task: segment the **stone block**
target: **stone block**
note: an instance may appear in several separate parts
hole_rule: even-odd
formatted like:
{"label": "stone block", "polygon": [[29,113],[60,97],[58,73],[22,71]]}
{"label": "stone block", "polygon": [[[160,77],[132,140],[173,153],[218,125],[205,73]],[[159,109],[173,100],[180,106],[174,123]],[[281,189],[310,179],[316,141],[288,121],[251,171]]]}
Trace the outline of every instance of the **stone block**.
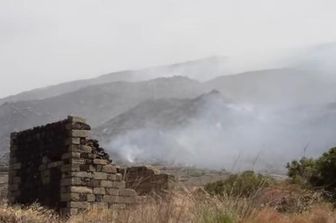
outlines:
{"label": "stone block", "polygon": [[120,204],[114,203],[110,203],[109,205],[109,209],[117,210],[120,209],[118,210],[123,209],[124,209],[128,206],[125,204]]}
{"label": "stone block", "polygon": [[70,132],[70,136],[74,138],[87,138],[89,135],[89,131],[87,130],[71,130]]}
{"label": "stone block", "polygon": [[87,201],[90,202],[94,202],[96,198],[97,197],[93,194],[87,194]]}
{"label": "stone block", "polygon": [[19,177],[13,177],[12,179],[12,183],[15,184],[19,184],[21,182],[21,178]]}
{"label": "stone block", "polygon": [[53,168],[61,166],[63,163],[62,161],[54,161],[56,162],[52,162],[47,165],[48,168]]}
{"label": "stone block", "polygon": [[[85,160],[86,159],[72,159],[71,162],[73,164],[78,164],[82,165],[86,163]],[[81,172],[81,169],[80,170]]]}
{"label": "stone block", "polygon": [[96,169],[93,165],[89,164],[81,164],[80,167],[80,171],[90,171],[95,172],[96,170]]}
{"label": "stone block", "polygon": [[120,189],[119,191],[119,195],[122,196],[137,196],[137,194],[135,190],[131,189]]}
{"label": "stone block", "polygon": [[118,203],[119,199],[119,196],[105,195],[103,199],[104,202],[111,203]]}
{"label": "stone block", "polygon": [[117,181],[117,174],[108,174],[107,179],[111,181]]}
{"label": "stone block", "polygon": [[128,204],[135,204],[137,201],[136,196],[129,196],[121,197],[123,196],[118,196],[118,200],[117,203]]}
{"label": "stone block", "polygon": [[116,166],[115,166],[111,164],[107,165],[103,166],[103,167],[102,171],[108,173],[117,173],[117,169]]}
{"label": "stone block", "polygon": [[68,186],[72,184],[72,179],[70,178],[64,178],[62,179],[61,180],[61,186]]}
{"label": "stone block", "polygon": [[104,165],[95,165],[96,167],[97,172],[102,172],[103,166]]}
{"label": "stone block", "polygon": [[72,170],[71,164],[65,164],[67,165],[63,165],[61,168],[61,171],[64,172],[71,172]]}
{"label": "stone block", "polygon": [[48,177],[43,177],[42,180],[41,180],[43,185],[46,185],[50,183],[50,178]]}
{"label": "stone block", "polygon": [[101,187],[97,187],[99,188],[94,188],[93,191],[94,194],[102,194],[102,195],[106,194],[105,188]]}
{"label": "stone block", "polygon": [[86,119],[82,118],[83,117],[73,116],[68,116],[68,120],[73,123],[87,123]]}
{"label": "stone block", "polygon": [[80,147],[80,151],[84,153],[91,153],[92,152],[92,148],[89,146],[85,145],[81,145]]}
{"label": "stone block", "polygon": [[116,180],[119,181],[123,180],[123,175],[119,173],[117,174],[116,175]]}
{"label": "stone block", "polygon": [[90,187],[101,187],[101,180],[91,179],[90,178],[90,183],[87,185],[90,185]]}
{"label": "stone block", "polygon": [[60,211],[61,216],[73,216],[78,214],[79,213],[79,209],[77,208],[62,208]]}
{"label": "stone block", "polygon": [[70,186],[61,186],[60,191],[62,193],[70,193]]}
{"label": "stone block", "polygon": [[71,192],[76,193],[93,193],[93,192],[92,188],[87,187],[83,186],[71,186],[70,189]]}
{"label": "stone block", "polygon": [[71,180],[71,185],[74,186],[83,186],[90,187],[91,185],[91,180],[90,178],[86,178],[72,177]]}
{"label": "stone block", "polygon": [[71,176],[73,177],[86,178],[92,178],[93,176],[94,175],[90,172],[80,171],[78,172],[71,172]]}
{"label": "stone block", "polygon": [[108,175],[107,173],[99,172],[94,172],[93,177],[94,179],[101,180],[106,180]]}
{"label": "stone block", "polygon": [[109,188],[113,187],[113,182],[111,181],[106,180],[102,180],[101,183],[101,187]]}
{"label": "stone block", "polygon": [[47,164],[41,164],[38,169],[40,170],[38,171],[43,171],[47,169]]}
{"label": "stone block", "polygon": [[112,181],[112,188],[125,188],[126,186],[124,181]]}
{"label": "stone block", "polygon": [[11,169],[16,170],[22,169],[21,168],[21,163],[16,163],[11,165]]}
{"label": "stone block", "polygon": [[119,189],[111,188],[106,188],[106,194],[109,195],[118,196],[119,194]]}
{"label": "stone block", "polygon": [[[71,138],[67,138],[65,142],[65,144],[70,146],[73,145],[79,145],[80,143],[80,138],[70,137]],[[70,147],[69,148],[70,150]]]}
{"label": "stone block", "polygon": [[17,191],[19,188],[19,184],[16,183],[16,184],[13,183],[9,188],[10,191]]}
{"label": "stone block", "polygon": [[70,152],[63,154],[61,158],[62,160],[66,159],[79,158],[80,158],[80,152]]}
{"label": "stone block", "polygon": [[81,202],[71,201],[70,203],[69,201],[68,207],[72,208],[87,209],[90,207],[90,203],[88,202]]}
{"label": "stone block", "polygon": [[103,202],[96,202],[92,204],[92,207],[96,209],[107,209],[109,207],[108,204],[109,203]]}
{"label": "stone block", "polygon": [[101,165],[105,165],[109,163],[109,161],[104,159],[94,159],[93,162],[94,164]]}
{"label": "stone block", "polygon": [[73,201],[80,201],[80,194],[78,193],[61,193],[61,201],[66,201],[64,202]]}

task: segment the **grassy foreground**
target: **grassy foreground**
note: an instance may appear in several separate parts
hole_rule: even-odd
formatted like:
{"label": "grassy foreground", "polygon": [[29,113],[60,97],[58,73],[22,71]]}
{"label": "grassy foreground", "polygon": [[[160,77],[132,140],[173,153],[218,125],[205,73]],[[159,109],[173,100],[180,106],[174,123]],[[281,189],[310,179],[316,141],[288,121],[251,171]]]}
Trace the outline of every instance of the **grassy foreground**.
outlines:
{"label": "grassy foreground", "polygon": [[211,197],[203,193],[188,193],[178,193],[170,195],[167,199],[159,201],[149,200],[140,205],[134,206],[124,210],[103,210],[93,209],[69,219],[62,219],[54,213],[37,206],[33,206],[25,208],[13,207],[9,207],[4,204],[0,206],[0,223],[58,223],[62,222],[73,223],[166,223],[184,222],[207,223],[310,223],[332,223],[336,222],[336,213],[330,205],[322,202],[312,203],[310,207],[303,211],[297,212],[284,212],[278,211],[276,206],[266,205],[259,206],[253,198],[219,197]]}

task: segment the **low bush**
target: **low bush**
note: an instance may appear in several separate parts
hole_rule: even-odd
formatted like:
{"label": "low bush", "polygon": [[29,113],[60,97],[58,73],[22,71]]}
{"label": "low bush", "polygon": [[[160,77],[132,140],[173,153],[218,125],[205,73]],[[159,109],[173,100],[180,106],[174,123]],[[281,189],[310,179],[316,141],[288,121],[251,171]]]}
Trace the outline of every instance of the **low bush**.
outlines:
{"label": "low bush", "polygon": [[269,186],[274,183],[274,180],[270,177],[259,174],[257,174],[253,171],[246,171],[239,174],[234,174],[230,176],[225,180],[218,181],[213,183],[210,183],[205,186],[205,190],[212,195],[226,195],[242,197],[249,197],[256,194],[257,191],[261,189]]}
{"label": "low bush", "polygon": [[293,183],[298,183],[306,186],[311,188],[315,190],[324,191],[324,195],[330,200],[334,202],[336,201],[336,148],[332,148],[327,152],[320,157],[316,159],[309,159],[304,157],[298,161],[295,160],[287,164],[288,175]]}

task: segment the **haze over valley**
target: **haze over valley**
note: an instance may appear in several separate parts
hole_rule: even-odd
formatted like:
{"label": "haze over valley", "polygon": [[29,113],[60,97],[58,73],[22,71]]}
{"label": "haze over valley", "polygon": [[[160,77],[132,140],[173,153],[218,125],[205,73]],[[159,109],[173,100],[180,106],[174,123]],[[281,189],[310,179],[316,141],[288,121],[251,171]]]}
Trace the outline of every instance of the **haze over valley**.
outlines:
{"label": "haze over valley", "polygon": [[322,47],[323,53],[311,53],[322,57],[312,63],[307,55],[295,55],[295,64],[293,57],[289,57],[291,62],[282,68],[255,70],[230,75],[226,70],[227,60],[222,57],[212,57],[188,62],[137,70],[115,72],[92,79],[80,80],[24,92],[0,100],[0,149],[3,154],[8,151],[9,133],[65,118],[69,113],[85,117],[94,127],[94,134],[118,162],[142,163],[146,162],[193,166],[204,168],[219,169],[223,168],[235,171],[245,169],[283,169],[286,161],[305,155],[315,156],[335,145],[336,119],[336,91],[332,63],[328,63],[331,57],[335,57],[335,44],[314,48],[318,52]]}

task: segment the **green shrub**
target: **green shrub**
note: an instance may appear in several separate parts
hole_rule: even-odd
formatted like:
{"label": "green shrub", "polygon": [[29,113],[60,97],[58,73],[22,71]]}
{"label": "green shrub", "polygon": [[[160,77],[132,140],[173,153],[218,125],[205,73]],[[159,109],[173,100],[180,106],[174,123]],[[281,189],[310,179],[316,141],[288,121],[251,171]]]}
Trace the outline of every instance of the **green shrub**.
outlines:
{"label": "green shrub", "polygon": [[232,175],[225,180],[218,181],[213,183],[210,183],[205,186],[205,190],[212,195],[229,195],[243,197],[248,197],[252,195],[256,194],[256,192],[262,188],[267,187],[275,181],[271,177],[263,176],[265,175],[257,174],[252,171],[246,171],[240,174],[236,174]]}
{"label": "green shrub", "polygon": [[330,198],[336,201],[336,148],[332,148],[317,159],[311,159],[303,158],[298,161],[293,161],[287,165],[288,175],[291,179],[293,183],[299,183],[313,188],[314,189],[324,190],[326,195]]}
{"label": "green shrub", "polygon": [[290,163],[287,163],[288,175],[291,179],[293,183],[303,185],[309,185],[311,182],[312,178],[314,178],[318,172],[317,167],[317,161],[313,159],[309,159],[305,157],[304,157],[297,161],[295,160]]}

